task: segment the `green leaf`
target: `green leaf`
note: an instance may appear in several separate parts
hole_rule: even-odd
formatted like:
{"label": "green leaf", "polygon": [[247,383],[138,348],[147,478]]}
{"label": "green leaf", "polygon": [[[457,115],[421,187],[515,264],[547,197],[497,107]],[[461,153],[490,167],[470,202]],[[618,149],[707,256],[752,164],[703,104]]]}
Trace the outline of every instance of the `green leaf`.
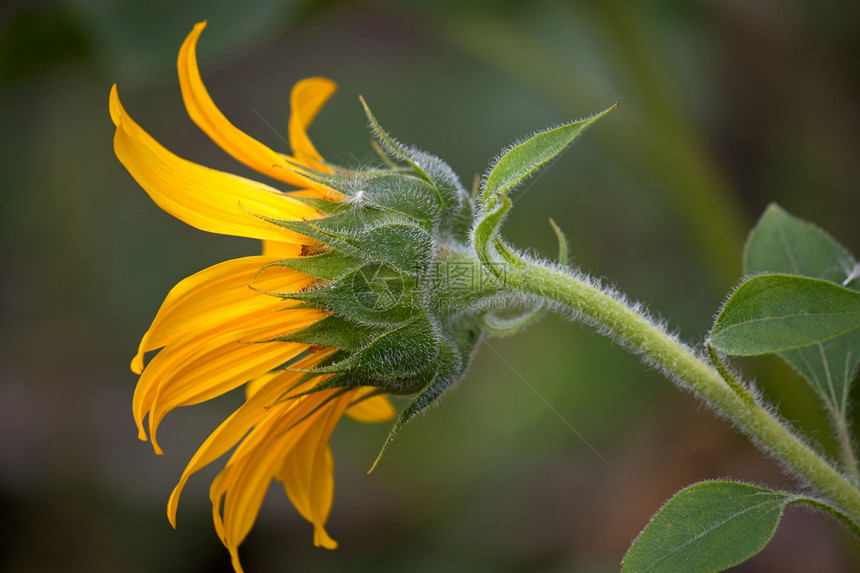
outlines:
{"label": "green leaf", "polygon": [[[748,239],[744,254],[744,273],[749,274],[764,272],[797,274],[829,280],[860,291],[857,262],[850,252],[822,229],[787,213],[777,205],[773,204],[768,207]],[[845,412],[851,383],[855,376],[860,359],[860,331],[855,331],[812,346],[783,352],[779,354],[804,377],[835,412]]]}
{"label": "green leaf", "polygon": [[653,517],[633,543],[622,561],[622,573],[653,573],[709,573],[723,570],[742,562],[759,552],[772,537],[784,510],[789,504],[804,500],[792,494],[730,481],[713,481],[699,483],[683,489],[670,499]]}
{"label": "green leaf", "polygon": [[484,186],[482,203],[485,209],[494,203],[497,194],[506,194],[528,177],[558,155],[591,125],[615,108],[617,104],[600,113],[584,119],[540,132],[521,143],[515,145],[503,153],[492,168]]}
{"label": "green leaf", "polygon": [[[753,274],[762,272],[795,274],[824,279],[840,284],[844,282],[857,262],[849,251],[819,227],[792,216],[775,204],[771,204],[766,210],[748,238],[744,251],[744,274]],[[852,284],[856,287],[859,281],[854,280]]]}
{"label": "green leaf", "polygon": [[831,405],[834,411],[844,418],[847,412],[851,383],[856,375],[858,362],[860,362],[860,329],[827,341],[811,346],[783,352],[778,355],[791,365],[805,378],[809,381],[824,401]]}
{"label": "green leaf", "polygon": [[729,298],[716,320],[710,336],[710,344],[727,354],[744,356],[780,352],[823,342],[860,327],[860,293],[825,280],[789,275],[772,274],[755,276],[743,283]]}

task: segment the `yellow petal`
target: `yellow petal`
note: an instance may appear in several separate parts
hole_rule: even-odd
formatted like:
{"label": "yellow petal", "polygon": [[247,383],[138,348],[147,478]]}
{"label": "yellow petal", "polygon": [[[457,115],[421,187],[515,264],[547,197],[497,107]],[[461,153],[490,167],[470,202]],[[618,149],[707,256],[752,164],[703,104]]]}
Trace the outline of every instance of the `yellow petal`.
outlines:
{"label": "yellow petal", "polygon": [[[223,497],[223,517],[217,516],[215,530],[219,529],[218,522],[221,521],[222,540],[229,551],[233,560],[234,567],[238,566],[238,548],[253,526],[272,478],[272,471],[277,465],[280,455],[279,449],[273,442],[268,448],[264,449],[253,459],[253,463],[244,464],[237,470],[225,475],[219,497]],[[221,471],[227,472],[233,468],[228,467]],[[287,433],[289,439],[294,438]]]}
{"label": "yellow petal", "polygon": [[293,449],[285,464],[284,469],[279,477],[289,498],[302,516],[314,525],[314,545],[330,549],[337,549],[337,542],[330,537],[324,528],[332,505],[334,492],[333,459],[327,435],[324,442],[318,443],[314,437],[306,436]]}
{"label": "yellow petal", "polygon": [[314,219],[320,216],[316,210],[266,185],[237,176],[204,167],[178,157],[161,146],[129,117],[123,108],[114,85],[111,91],[110,108],[112,119],[117,128],[114,140],[114,147],[117,157],[141,186],[160,207],[179,219],[199,229],[216,233],[305,244],[318,244],[313,240],[261,219],[256,214],[278,220]]}
{"label": "yellow petal", "polygon": [[345,414],[356,421],[364,423],[377,423],[387,421],[393,418],[396,413],[396,410],[387,396],[381,395],[372,396],[368,398],[363,397],[377,389],[371,387],[358,389],[355,394],[353,399],[354,403],[346,410]]}
{"label": "yellow petal", "polygon": [[303,79],[296,83],[291,93],[291,112],[288,129],[290,144],[296,158],[317,170],[330,171],[322,162],[322,158],[308,137],[306,131],[320,110],[335,92],[337,88],[336,83],[326,78],[318,77]]}
{"label": "yellow petal", "polygon": [[[257,256],[230,260],[205,269],[183,280],[171,289],[147,332],[141,340],[138,352],[132,362],[132,370],[139,374],[143,371],[145,353],[170,344],[176,340],[193,332],[201,333],[214,328],[228,329],[238,320],[269,310],[273,311],[292,304],[264,292],[297,292],[313,283],[313,278],[282,267],[270,267],[261,273],[262,267],[283,257]],[[278,243],[296,249],[301,247],[287,243]]]}
{"label": "yellow petal", "polygon": [[277,257],[278,259],[293,258],[297,257],[301,255],[301,247],[295,244],[281,241],[264,240],[262,243],[262,255],[269,257]]}
{"label": "yellow petal", "polygon": [[133,400],[133,413],[138,426],[141,439],[147,439],[141,423],[148,411],[153,445],[159,453],[153,432],[163,416],[173,408],[201,402],[226,392],[278,366],[308,346],[293,343],[273,342],[255,343],[255,341],[268,340],[304,327],[326,316],[322,312],[310,309],[263,313],[258,316],[243,319],[244,328],[224,331],[214,330],[202,334],[194,333],[184,337],[160,351],[147,366],[140,377]]}
{"label": "yellow petal", "polygon": [[[281,410],[275,411],[272,407],[285,391],[293,386],[304,374],[304,372],[277,370],[260,377],[254,381],[260,390],[255,393],[214,431],[200,447],[187,465],[179,481],[170,496],[167,510],[169,522],[175,527],[177,506],[180,494],[190,476],[227,452],[265,418],[279,414]],[[297,369],[310,369],[335,350],[330,349],[316,353],[301,360],[291,366]],[[288,408],[296,405],[289,404]]]}
{"label": "yellow petal", "polygon": [[[316,311],[288,310],[294,303],[252,290],[242,285],[255,279],[250,270],[256,274],[258,267],[244,258],[211,267],[184,280],[169,294],[159,314],[141,344],[140,352],[131,365],[136,369],[142,368],[142,353],[155,348],[161,343],[170,345],[156,355],[143,373],[135,390],[133,401],[133,413],[138,426],[140,439],[145,440],[146,434],[142,425],[143,418],[152,406],[160,385],[171,370],[178,368],[197,351],[235,344],[244,337],[251,340],[267,339],[290,331],[324,316]],[[288,290],[293,290],[306,282],[304,275],[278,271],[281,267],[271,267],[258,276],[259,284],[274,291],[285,284]],[[232,296],[221,297],[219,309],[209,309],[218,320],[211,320],[206,310],[223,287],[226,292],[231,286],[237,289]],[[216,287],[214,291],[209,290],[210,282]],[[261,328],[267,331],[262,335],[258,332]],[[284,314],[280,309],[287,309]]]}
{"label": "yellow petal", "polygon": [[227,465],[218,476],[210,489],[210,497],[213,502],[213,516],[217,530],[221,533],[223,542],[233,556],[235,564],[238,560],[238,545],[242,542],[253,525],[270,482],[276,474],[284,458],[325,413],[331,410],[335,401],[315,411],[300,424],[294,425],[302,416],[300,405],[311,407],[319,404],[327,398],[329,393],[319,392],[305,397],[299,401],[278,404],[283,408],[289,408],[289,415],[271,416],[256,428],[237,448]]}
{"label": "yellow petal", "polygon": [[[284,160],[283,156],[236,128],[221,112],[214,103],[204,85],[199,70],[196,55],[196,44],[207,23],[201,22],[196,25],[183,44],[178,57],[178,72],[183,99],[190,117],[213,141],[237,160],[262,173],[295,186],[317,186]],[[296,121],[296,132],[303,150],[312,149],[314,154],[309,156],[310,161],[321,159],[303,131],[336,88],[333,81],[320,79],[330,84],[329,93],[323,97],[319,89],[309,90],[306,97],[291,98],[293,107],[298,105],[301,115]],[[290,137],[292,142],[294,120],[290,118]],[[314,162],[312,166],[318,169],[319,163]]]}
{"label": "yellow petal", "polygon": [[[319,311],[288,311],[267,326],[246,331],[241,334],[246,339],[237,339],[235,333],[230,333],[199,347],[196,341],[182,340],[161,351],[143,373],[140,384],[156,388],[149,405],[149,424],[151,440],[157,452],[156,429],[163,417],[173,409],[203,402],[225,393],[277,367],[306,349],[308,345],[280,342],[252,342],[272,338],[304,327],[324,316]],[[163,361],[159,361],[163,354],[168,357]],[[192,352],[187,352],[187,347],[192,347]]]}
{"label": "yellow petal", "polygon": [[300,514],[314,525],[314,544],[330,549],[336,548],[337,544],[326,532],[324,527],[331,509],[334,491],[333,462],[329,442],[333,430],[346,406],[352,401],[354,390],[337,397],[326,407],[326,411],[315,420],[300,441],[295,445],[284,459],[278,478],[283,484],[287,495]]}

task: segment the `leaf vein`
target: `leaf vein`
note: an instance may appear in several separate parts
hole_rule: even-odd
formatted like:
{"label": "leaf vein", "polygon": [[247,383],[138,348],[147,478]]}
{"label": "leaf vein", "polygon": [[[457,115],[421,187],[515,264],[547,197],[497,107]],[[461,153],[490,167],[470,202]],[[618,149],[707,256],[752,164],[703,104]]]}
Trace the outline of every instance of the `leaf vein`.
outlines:
{"label": "leaf vein", "polygon": [[[747,507],[741,511],[733,513],[726,518],[713,524],[712,526],[700,532],[681,544],[672,549],[658,559],[653,562],[643,571],[647,571],[684,548],[693,543],[717,529],[749,512],[770,504],[775,505],[781,505],[785,506],[785,502],[780,503],[779,500],[770,499],[761,503]],[[764,495],[772,496],[771,492],[757,492],[749,495],[749,497]]]}

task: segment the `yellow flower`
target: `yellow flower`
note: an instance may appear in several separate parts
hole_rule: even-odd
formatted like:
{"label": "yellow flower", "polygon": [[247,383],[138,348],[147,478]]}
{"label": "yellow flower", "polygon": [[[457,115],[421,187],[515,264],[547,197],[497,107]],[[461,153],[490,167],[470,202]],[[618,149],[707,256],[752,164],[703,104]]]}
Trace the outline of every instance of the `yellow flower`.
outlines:
{"label": "yellow flower", "polygon": [[[337,546],[324,529],[333,498],[333,463],[328,438],[344,413],[366,423],[388,420],[395,414],[389,400],[370,385],[305,392],[330,373],[309,381],[305,372],[335,355],[337,348],[284,340],[284,335],[309,327],[329,315],[325,309],[312,308],[288,297],[315,288],[318,279],[274,262],[325,251],[323,242],[273,223],[279,221],[308,221],[323,216],[305,197],[337,201],[346,197],[312,174],[331,172],[305,133],[308,126],[337,87],[324,77],[299,81],[292,90],[289,129],[291,156],[279,154],[236,128],[216,108],[200,79],[194,47],[206,23],[197,24],[182,46],[177,63],[183,99],[193,121],[226,152],[249,167],[298,189],[287,194],[267,185],[189,162],[169,152],[137,125],[123,108],[114,85],[110,97],[110,113],[116,128],[114,147],[118,158],[147,193],[164,211],[201,230],[263,240],[263,254],[225,261],[188,277],[171,289],[132,361],[132,370],[140,376],[132,404],[141,440],[151,439],[156,453],[161,453],[156,437],[157,427],[167,413],[178,407],[198,404],[247,384],[245,402],[208,437],[188,464],[168,503],[168,518],[174,526],[179,495],[189,476],[235,447],[227,463],[214,480],[210,490],[215,526],[239,572],[238,547],[252,527],[272,478],[280,481],[293,505],[314,527],[314,544],[328,548]],[[144,354],[158,350],[157,354],[145,365]]]}

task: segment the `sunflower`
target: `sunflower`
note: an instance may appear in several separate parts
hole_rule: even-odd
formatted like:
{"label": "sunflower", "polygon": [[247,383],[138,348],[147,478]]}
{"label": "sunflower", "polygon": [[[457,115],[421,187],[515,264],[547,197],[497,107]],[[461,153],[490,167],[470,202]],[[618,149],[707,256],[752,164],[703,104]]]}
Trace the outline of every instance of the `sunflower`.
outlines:
{"label": "sunflower", "polygon": [[190,475],[233,450],[225,466],[212,482],[210,493],[216,530],[230,553],[236,571],[242,571],[237,550],[254,523],[271,480],[281,481],[292,504],[314,526],[314,544],[331,549],[337,545],[324,529],[333,499],[333,459],[328,440],[343,414],[366,423],[389,420],[396,415],[388,394],[412,397],[397,418],[382,449],[383,453],[401,427],[461,379],[479,340],[490,303],[507,300],[497,280],[484,270],[469,239],[474,213],[472,198],[445,162],[425,152],[399,144],[384,131],[364,103],[384,165],[351,170],[327,164],[307,136],[306,129],[337,87],[331,80],[317,77],[299,81],[292,90],[289,127],[290,156],[276,152],[234,127],[215,106],[200,78],[195,49],[206,22],[196,25],[179,51],[178,68],[183,100],[193,121],[219,146],[242,163],[290,187],[290,192],[183,160],[162,147],[126,114],[114,85],[110,95],[110,113],[116,128],[115,155],[162,210],[201,230],[262,240],[262,254],[226,261],[187,277],[171,290],[144,337],[130,367],[140,376],[132,404],[140,439],[150,441],[158,454],[157,428],[167,413],[178,407],[201,403],[245,385],[245,402],[214,431],[193,456],[169,498],[168,518],[175,527],[178,498]]}
{"label": "sunflower", "polygon": [[[321,320],[327,313],[271,294],[299,293],[314,286],[318,279],[273,262],[322,250],[321,242],[271,223],[254,214],[286,220],[313,220],[322,213],[294,196],[341,200],[344,195],[301,174],[300,165],[322,172],[329,171],[305,131],[337,86],[325,78],[303,79],[292,89],[289,134],[292,157],[279,154],[237,129],[217,109],[201,81],[194,48],[206,23],[197,24],[182,46],[177,63],[183,98],[192,120],[234,158],[264,174],[300,189],[291,195],[264,184],[195,164],[172,154],[141,129],[123,109],[115,85],[110,94],[110,113],[116,128],[114,147],[118,158],[147,193],[163,210],[201,230],[263,240],[262,254],[222,262],[184,279],[171,290],[141,342],[131,370],[140,375],[132,405],[141,440],[150,438],[156,453],[162,453],[156,438],[157,427],[166,414],[175,408],[204,402],[246,384],[246,401],[208,437],[192,458],[170,498],[168,508],[169,521],[175,526],[178,497],[189,476],[235,447],[224,469],[214,479],[210,491],[216,528],[239,571],[237,548],[250,530],[272,479],[280,481],[293,505],[314,527],[314,544],[332,549],[338,545],[324,530],[333,497],[333,462],[328,439],[343,414],[366,423],[388,420],[396,413],[385,395],[369,395],[375,388],[329,389],[302,395],[304,387],[312,383],[304,373],[332,355],[335,348],[276,339],[285,333],[297,331]],[[160,349],[145,366],[144,354]]]}

